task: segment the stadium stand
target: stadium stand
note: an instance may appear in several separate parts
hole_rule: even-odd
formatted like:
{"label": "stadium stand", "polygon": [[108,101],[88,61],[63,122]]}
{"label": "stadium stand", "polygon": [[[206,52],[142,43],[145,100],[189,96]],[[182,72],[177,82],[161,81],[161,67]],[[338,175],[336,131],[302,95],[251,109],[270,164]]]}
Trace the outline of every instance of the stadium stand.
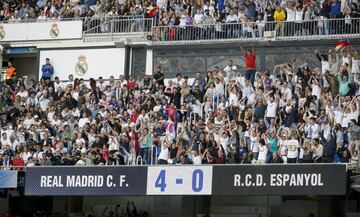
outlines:
{"label": "stadium stand", "polygon": [[256,50],[245,50],[241,47],[245,60],[247,72],[240,74],[231,59],[226,68],[216,68],[205,75],[197,73],[193,82],[179,74],[173,79],[165,81],[161,66],[156,67],[154,75],[126,79],[122,76],[116,81],[112,75],[107,82],[102,77],[85,82],[70,75],[67,82],[60,81],[57,77],[51,78],[54,69],[49,60],[42,67],[43,76],[39,82],[16,76],[16,69],[10,64],[8,68],[9,76],[2,86],[1,104],[2,150],[1,166],[72,165],[165,164],[223,164],[227,163],[260,164],[268,163],[357,162],[358,158],[360,128],[358,124],[359,114],[359,62],[359,53],[346,43],[341,49],[324,53],[315,52],[313,58],[318,58],[321,67],[310,68],[299,59],[294,59],[292,63],[280,65],[272,74],[268,71],[257,73],[255,64]]}
{"label": "stadium stand", "polygon": [[[6,81],[1,83],[1,154],[0,167],[14,166],[18,167],[44,165],[115,165],[156,164],[243,164],[337,162],[357,164],[360,143],[359,110],[359,53],[348,41],[342,40],[337,47],[326,52],[315,51],[313,58],[318,59],[320,67],[310,67],[308,63],[296,58],[290,63],[279,65],[269,71],[257,72],[255,48],[247,50],[239,46],[245,61],[246,72],[240,72],[232,59],[226,68],[217,67],[207,72],[198,72],[193,80],[179,74],[173,79],[165,79],[161,66],[157,66],[153,75],[137,77],[132,75],[128,78],[111,76],[107,82],[101,77],[86,81],[69,76],[68,81],[62,81],[57,77],[53,77],[54,68],[48,58],[42,68],[42,77],[39,82],[16,75],[16,66],[9,64],[6,70]],[[107,32],[107,27],[99,28],[110,17],[128,17],[131,31],[142,26],[136,20],[151,19],[153,41],[254,38],[262,38],[269,34],[278,37],[301,37],[315,35],[357,35],[359,31],[359,11],[357,1],[343,3],[337,0],[319,2],[315,1],[197,1],[194,5],[188,2],[94,1],[40,1],[35,2],[3,1],[1,7],[1,19],[5,22],[49,21],[90,18],[94,32]]]}

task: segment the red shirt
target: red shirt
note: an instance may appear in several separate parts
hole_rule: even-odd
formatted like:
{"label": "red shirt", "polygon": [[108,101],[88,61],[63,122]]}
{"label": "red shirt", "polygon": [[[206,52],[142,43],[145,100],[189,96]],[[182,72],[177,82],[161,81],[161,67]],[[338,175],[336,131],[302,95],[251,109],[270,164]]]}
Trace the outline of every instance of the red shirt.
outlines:
{"label": "red shirt", "polygon": [[134,90],[135,86],[137,81],[135,80],[129,81],[131,80],[129,80],[127,85],[130,90]]}
{"label": "red shirt", "polygon": [[25,164],[24,160],[21,158],[14,158],[13,161],[13,166],[19,167],[20,170]]}
{"label": "red shirt", "polygon": [[130,115],[130,121],[134,123],[136,123],[137,119],[139,115],[139,113],[134,114]]}
{"label": "red shirt", "polygon": [[251,55],[245,54],[245,58],[246,68],[249,69],[255,69],[256,67],[255,65],[256,57],[253,53],[249,54]]}
{"label": "red shirt", "polygon": [[176,119],[175,121],[175,116],[176,110],[173,108],[169,107],[164,110],[168,113],[168,115],[171,119],[172,117],[172,119],[175,123]]}
{"label": "red shirt", "polygon": [[133,132],[133,136],[134,140],[135,150],[136,154],[139,154],[140,148],[139,136],[138,132],[134,131]]}
{"label": "red shirt", "polygon": [[101,153],[105,161],[108,161],[109,157],[109,150],[107,149],[102,149]]}

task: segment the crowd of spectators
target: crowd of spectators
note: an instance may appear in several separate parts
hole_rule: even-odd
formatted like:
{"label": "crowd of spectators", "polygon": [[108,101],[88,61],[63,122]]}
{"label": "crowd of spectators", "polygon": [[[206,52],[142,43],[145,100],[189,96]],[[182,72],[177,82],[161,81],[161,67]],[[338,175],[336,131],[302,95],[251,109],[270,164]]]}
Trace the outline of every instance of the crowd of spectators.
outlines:
{"label": "crowd of spectators", "polygon": [[183,40],[225,38],[252,37],[263,37],[265,31],[275,31],[277,36],[293,36],[339,34],[349,34],[359,32],[359,23],[358,19],[360,14],[358,1],[322,0],[324,1],[308,0],[301,1],[291,0],[286,1],[238,0],[217,1],[211,0],[199,1],[192,7],[184,5],[184,3],[173,0],[167,5],[167,9],[160,12],[159,25],[154,34],[156,40]]}
{"label": "crowd of spectators", "polygon": [[[211,37],[220,37],[224,35],[228,37],[262,37],[265,31],[276,31],[277,35],[284,36],[303,35],[345,33],[359,33],[359,20],[350,18],[359,18],[360,13],[358,0],[215,0],[196,0],[191,1],[179,0],[160,0],[156,1],[136,0],[70,0],[66,1],[54,0],[23,1],[17,0],[5,0],[0,2],[0,20],[14,22],[18,22],[26,20],[59,20],[69,18],[92,18],[87,20],[86,26],[92,27],[96,26],[110,18],[115,16],[135,18],[154,18],[155,25],[170,27],[179,27],[177,31],[172,28],[156,28],[154,37],[158,40],[168,40],[177,37],[187,37],[181,32],[188,31],[187,27],[195,26],[193,36],[198,38]],[[203,27],[207,24],[216,24],[211,27]],[[116,31],[126,31],[122,27]],[[329,20],[343,18],[343,20]],[[100,31],[107,31],[105,28]],[[242,25],[232,25],[237,23]]]}
{"label": "crowd of spectators", "polygon": [[[35,1],[13,0],[5,0],[0,2],[0,20],[8,22],[18,22],[30,20],[31,21],[47,21],[45,20],[53,21],[57,21],[69,19],[73,19],[96,20],[100,20],[104,21],[104,18],[117,16],[118,17],[128,18],[145,17],[152,17],[151,10],[154,9],[156,4],[149,1],[142,1],[138,0],[134,1],[128,0],[71,0],[67,1],[53,0],[39,0]],[[156,10],[153,10],[154,15]],[[94,22],[98,24],[100,22]]]}
{"label": "crowd of spectators", "polygon": [[314,58],[319,58],[319,65],[312,67],[298,59],[293,59],[292,62],[279,65],[270,71],[257,72],[255,48],[247,50],[240,46],[246,65],[246,71],[239,74],[235,63],[231,59],[225,68],[216,67],[206,73],[197,71],[194,80],[180,74],[173,79],[166,80],[160,65],[156,67],[152,76],[135,77],[131,75],[127,79],[121,74],[116,81],[112,75],[107,82],[101,77],[86,82],[70,74],[67,81],[60,81],[58,77],[52,78],[55,70],[48,58],[42,68],[43,76],[39,82],[16,75],[16,68],[9,63],[7,80],[0,83],[0,109],[1,139],[0,166],[73,165],[83,165],[162,164],[240,164],[338,162],[358,162],[360,142],[359,111],[360,107],[359,68],[360,55],[353,47],[347,46],[337,50],[331,49],[325,52],[315,51]]}

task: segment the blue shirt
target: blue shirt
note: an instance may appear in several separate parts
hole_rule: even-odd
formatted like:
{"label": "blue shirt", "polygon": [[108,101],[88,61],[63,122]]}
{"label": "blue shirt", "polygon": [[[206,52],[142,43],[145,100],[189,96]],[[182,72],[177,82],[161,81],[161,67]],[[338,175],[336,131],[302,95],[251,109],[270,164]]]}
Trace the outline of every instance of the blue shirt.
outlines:
{"label": "blue shirt", "polygon": [[52,74],[53,76],[54,71],[53,66],[50,64],[44,64],[42,67],[42,77],[49,78],[51,78]]}
{"label": "blue shirt", "polygon": [[334,5],[333,3],[331,6],[330,14],[331,18],[340,18],[341,14],[341,3],[338,1],[336,1]]}

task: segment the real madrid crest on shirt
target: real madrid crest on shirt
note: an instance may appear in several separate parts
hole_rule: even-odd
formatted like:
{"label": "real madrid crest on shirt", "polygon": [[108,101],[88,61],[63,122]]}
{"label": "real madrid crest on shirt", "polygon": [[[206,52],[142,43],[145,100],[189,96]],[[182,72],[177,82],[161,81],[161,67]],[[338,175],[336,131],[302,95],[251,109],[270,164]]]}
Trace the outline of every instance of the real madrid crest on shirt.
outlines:
{"label": "real madrid crest on shirt", "polygon": [[5,30],[3,26],[0,26],[0,40],[4,39],[5,35]]}
{"label": "real madrid crest on shirt", "polygon": [[59,35],[59,31],[58,24],[54,23],[53,25],[52,23],[52,26],[50,30],[50,34],[51,38],[57,38]]}
{"label": "real madrid crest on shirt", "polygon": [[78,61],[75,66],[75,71],[79,76],[83,76],[87,71],[88,69],[88,65],[86,61],[86,57],[84,55],[80,55],[78,58]]}

